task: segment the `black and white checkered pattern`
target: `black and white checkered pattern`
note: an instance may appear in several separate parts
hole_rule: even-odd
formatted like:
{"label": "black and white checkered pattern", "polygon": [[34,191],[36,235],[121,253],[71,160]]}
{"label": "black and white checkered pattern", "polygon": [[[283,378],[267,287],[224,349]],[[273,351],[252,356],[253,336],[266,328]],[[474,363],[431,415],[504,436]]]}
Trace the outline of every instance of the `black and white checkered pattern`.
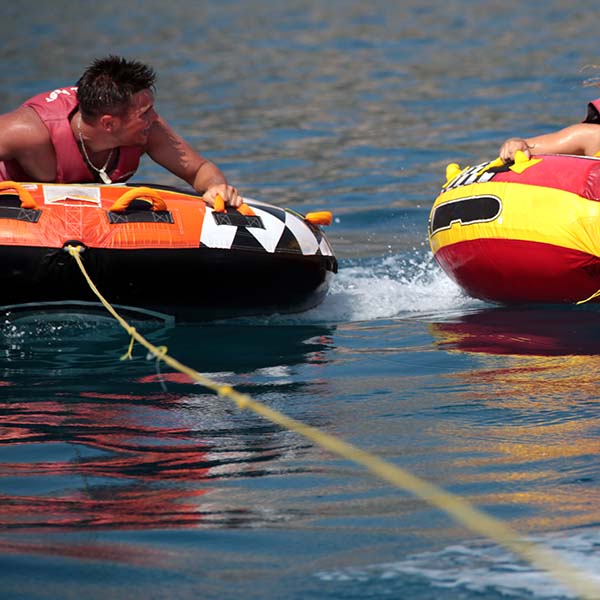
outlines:
{"label": "black and white checkered pattern", "polygon": [[200,240],[200,246],[224,249],[254,250],[274,254],[279,253],[311,255],[333,256],[333,251],[327,239],[320,229],[307,223],[302,216],[292,211],[253,200],[244,200],[253,210],[257,217],[245,217],[229,208],[227,213],[217,213],[207,207]]}

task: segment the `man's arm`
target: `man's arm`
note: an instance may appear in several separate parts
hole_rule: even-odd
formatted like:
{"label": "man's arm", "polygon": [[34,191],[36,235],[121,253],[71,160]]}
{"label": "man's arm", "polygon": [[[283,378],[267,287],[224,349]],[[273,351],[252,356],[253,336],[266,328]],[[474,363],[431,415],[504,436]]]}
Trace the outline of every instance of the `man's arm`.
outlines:
{"label": "man's arm", "polygon": [[521,150],[529,158],[533,155],[548,153],[549,154],[567,154],[593,156],[600,150],[600,126],[593,124],[579,123],[552,133],[525,139],[521,138],[511,138],[505,142],[500,149],[499,156],[505,161],[513,160],[516,151]]}
{"label": "man's arm", "polygon": [[0,115],[0,160],[16,160],[25,172],[29,174],[35,181],[53,181],[56,176],[56,156],[50,140],[49,132],[35,111],[28,107],[20,107],[12,112]]}
{"label": "man's arm", "polygon": [[208,204],[213,205],[216,197],[220,195],[226,203],[232,206],[239,206],[242,201],[234,187],[228,184],[224,175],[216,165],[199,154],[160,117],[153,125],[148,140],[147,154],[156,162],[194,187],[196,191],[203,194],[204,199]]}

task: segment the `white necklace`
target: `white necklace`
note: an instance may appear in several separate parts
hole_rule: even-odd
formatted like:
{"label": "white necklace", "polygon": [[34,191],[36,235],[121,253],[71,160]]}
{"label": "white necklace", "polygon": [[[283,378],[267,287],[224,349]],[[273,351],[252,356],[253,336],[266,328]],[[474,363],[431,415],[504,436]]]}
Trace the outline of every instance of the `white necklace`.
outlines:
{"label": "white necklace", "polygon": [[93,170],[97,172],[100,178],[104,184],[111,184],[112,181],[106,171],[112,157],[113,153],[113,149],[111,149],[106,161],[100,169],[95,166],[91,161],[88,155],[84,141],[81,129],[81,113],[79,113],[78,117],[78,134],[81,146],[85,159],[87,163]]}

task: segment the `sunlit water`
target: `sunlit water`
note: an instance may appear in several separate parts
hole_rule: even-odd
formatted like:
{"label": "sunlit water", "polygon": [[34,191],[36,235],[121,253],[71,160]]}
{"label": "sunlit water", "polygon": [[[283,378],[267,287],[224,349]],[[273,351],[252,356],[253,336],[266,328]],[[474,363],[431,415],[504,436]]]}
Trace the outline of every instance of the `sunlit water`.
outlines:
{"label": "sunlit water", "polygon": [[[7,111],[31,94],[72,82],[92,57],[114,51],[149,61],[158,69],[158,110],[223,169],[245,195],[300,210],[330,209],[336,218],[328,233],[340,260],[340,271],[324,303],[310,312],[194,324],[133,317],[136,328],[183,363],[293,417],[353,443],[459,495],[560,556],[599,585],[598,469],[600,312],[592,307],[495,307],[465,296],[434,264],[426,239],[427,217],[449,161],[470,164],[493,157],[503,139],[514,134],[536,134],[581,119],[596,90],[581,85],[593,76],[595,23],[592,3],[435,2],[239,2],[51,3],[46,6],[26,1],[2,7],[4,76],[0,110]],[[68,311],[50,316],[11,314],[0,325],[0,589],[2,598],[250,598],[271,599],[462,598],[567,598],[575,595],[545,574],[426,503],[209,392],[134,347],[132,360],[120,361],[129,343],[128,335],[104,314],[82,317]],[[174,184],[170,175],[146,161],[139,179]]]}

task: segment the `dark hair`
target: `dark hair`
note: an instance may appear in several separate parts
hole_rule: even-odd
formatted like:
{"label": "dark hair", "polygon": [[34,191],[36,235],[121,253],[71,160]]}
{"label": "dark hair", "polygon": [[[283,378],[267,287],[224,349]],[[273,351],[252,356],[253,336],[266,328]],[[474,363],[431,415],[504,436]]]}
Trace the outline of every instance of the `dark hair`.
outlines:
{"label": "dark hair", "polygon": [[79,107],[83,116],[94,119],[104,114],[120,115],[126,110],[132,96],[140,91],[148,89],[153,91],[156,77],[155,71],[150,67],[140,62],[128,60],[122,57],[110,55],[104,58],[96,59],[84,72],[77,82]]}

